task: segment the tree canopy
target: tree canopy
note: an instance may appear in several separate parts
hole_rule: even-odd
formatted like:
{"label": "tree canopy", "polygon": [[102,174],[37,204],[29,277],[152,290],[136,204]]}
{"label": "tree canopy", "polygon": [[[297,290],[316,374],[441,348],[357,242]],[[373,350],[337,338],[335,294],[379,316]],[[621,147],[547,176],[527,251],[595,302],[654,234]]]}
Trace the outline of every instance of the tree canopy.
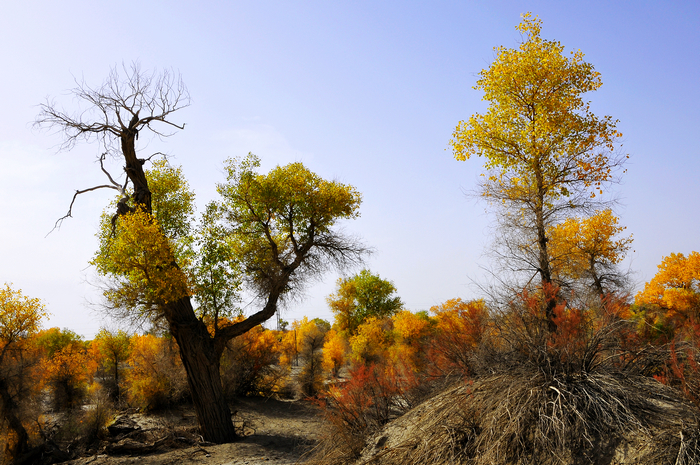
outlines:
{"label": "tree canopy", "polygon": [[371,317],[379,318],[392,316],[402,308],[404,304],[399,297],[395,295],[397,289],[391,281],[385,280],[365,269],[352,277],[339,279],[337,291],[328,297],[327,301],[335,316],[336,326],[342,331],[346,331],[350,334],[354,334],[358,327],[366,320]]}
{"label": "tree canopy", "polygon": [[625,283],[625,275],[617,272],[616,267],[623,259],[633,240],[631,236],[619,237],[626,228],[619,225],[619,220],[610,209],[598,211],[590,217],[571,217],[549,229],[548,234],[550,238],[549,249],[551,256],[554,277],[559,285],[568,286],[573,281],[581,280],[593,288],[598,295],[603,297],[607,292],[621,288]]}
{"label": "tree canopy", "polygon": [[[91,262],[99,273],[111,281],[104,293],[111,308],[125,310],[127,317],[132,318],[134,309],[143,317],[152,319],[161,317],[165,304],[190,295],[190,279],[186,272],[192,255],[191,234],[194,210],[194,195],[185,179],[181,169],[170,166],[165,160],[157,160],[145,173],[151,192],[152,210],[150,214],[135,203],[129,191],[125,191],[128,201],[118,199],[103,212],[98,233],[99,247]],[[118,202],[125,204],[131,212],[121,216],[117,221],[112,212]]]}
{"label": "tree canopy", "polygon": [[681,253],[673,253],[663,259],[658,266],[658,272],[635,297],[635,303],[639,305],[651,305],[663,310],[666,318],[680,322],[684,322],[690,319],[697,319],[700,315],[700,253],[694,251],[686,256]]}
{"label": "tree canopy", "polygon": [[361,196],[354,187],[334,181],[326,181],[298,162],[275,168],[266,174],[259,174],[260,159],[250,154],[242,159],[230,159],[226,161],[227,181],[216,186],[221,198],[215,206],[219,213],[226,236],[225,241],[240,268],[240,280],[263,301],[263,309],[240,321],[231,321],[215,330],[222,341],[237,336],[272,317],[277,309],[279,300],[330,267],[342,268],[359,262],[368,249],[355,238],[346,236],[336,226],[339,221],[358,217]]}

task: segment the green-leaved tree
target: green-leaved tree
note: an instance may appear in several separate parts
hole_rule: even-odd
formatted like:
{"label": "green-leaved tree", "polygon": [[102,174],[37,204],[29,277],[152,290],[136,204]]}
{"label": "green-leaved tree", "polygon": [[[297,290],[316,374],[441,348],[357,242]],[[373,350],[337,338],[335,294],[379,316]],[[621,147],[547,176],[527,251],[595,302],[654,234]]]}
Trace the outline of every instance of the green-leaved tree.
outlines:
{"label": "green-leaved tree", "polygon": [[352,277],[339,279],[337,291],[328,297],[327,301],[335,316],[336,328],[342,331],[346,331],[350,335],[354,334],[360,324],[370,317],[390,317],[396,313],[403,307],[403,303],[399,297],[395,295],[397,289],[391,281],[385,280],[365,269]]}

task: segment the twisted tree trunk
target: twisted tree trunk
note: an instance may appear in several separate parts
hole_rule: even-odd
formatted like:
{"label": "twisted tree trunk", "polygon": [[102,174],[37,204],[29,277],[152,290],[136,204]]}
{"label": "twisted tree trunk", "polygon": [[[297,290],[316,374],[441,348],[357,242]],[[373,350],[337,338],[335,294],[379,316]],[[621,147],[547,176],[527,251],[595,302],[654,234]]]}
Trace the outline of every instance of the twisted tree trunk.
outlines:
{"label": "twisted tree trunk", "polygon": [[232,421],[230,411],[223,393],[219,367],[219,356],[214,349],[214,341],[211,337],[204,323],[196,318],[189,297],[185,297],[166,305],[165,316],[169,324],[170,332],[178,343],[181,359],[186,371],[188,384],[197,416],[202,436],[208,441],[218,443],[232,442],[237,437]]}
{"label": "twisted tree trunk", "polygon": [[[224,396],[219,369],[219,356],[214,349],[214,342],[204,323],[197,318],[189,296],[183,296],[177,300],[163,305],[161,309],[168,324],[170,332],[178,344],[181,359],[186,371],[188,384],[203,438],[207,441],[218,443],[226,443],[237,439],[228,405]],[[125,170],[134,187],[133,199],[135,204],[152,215],[151,193],[143,167],[143,160],[137,158],[135,148],[135,139],[138,132],[137,128],[139,121],[136,114],[121,135],[121,146],[125,161]],[[174,257],[171,266],[178,267]]]}

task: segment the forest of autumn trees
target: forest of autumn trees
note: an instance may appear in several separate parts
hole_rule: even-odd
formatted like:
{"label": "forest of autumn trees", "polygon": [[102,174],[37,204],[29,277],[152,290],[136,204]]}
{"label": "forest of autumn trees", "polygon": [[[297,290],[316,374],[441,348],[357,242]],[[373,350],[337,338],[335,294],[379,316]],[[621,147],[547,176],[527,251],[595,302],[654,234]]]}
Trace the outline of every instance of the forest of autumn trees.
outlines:
{"label": "forest of autumn trees", "polygon": [[[457,124],[450,143],[456,160],[484,157],[484,172],[477,193],[495,216],[493,251],[496,283],[482,299],[453,298],[427,309],[407,309],[394,283],[366,269],[339,279],[327,302],[334,321],[304,317],[279,331],[261,325],[278,312],[280,303],[330,268],[344,269],[360,263],[369,249],[337,228],[339,221],[358,217],[361,195],[351,186],[323,179],[297,162],[259,174],[260,160],[253,155],[226,160],[226,181],[216,185],[220,199],[209,203],[200,217],[195,217],[194,196],[181,169],[155,154],[154,158],[137,157],[138,132],[150,130],[167,137],[161,128],[183,129],[171,121],[172,114],[190,103],[183,83],[166,73],[149,75],[134,66],[123,79],[114,70],[102,88],[79,85],[73,95],[92,104],[94,111],[74,115],[45,103],[37,124],[61,129],[68,149],[79,140],[95,140],[122,165],[124,180],[117,183],[100,156],[99,162],[108,184],[76,191],[75,196],[105,187],[119,193],[102,215],[93,266],[106,281],[105,306],[110,313],[151,328],[144,334],[102,329],[90,342],[66,328],[41,329],[47,314],[41,302],[6,284],[0,291],[0,405],[7,461],[21,456],[52,434],[57,442],[63,433],[96,439],[118,408],[162,409],[185,401],[194,403],[203,439],[217,443],[237,439],[228,405],[240,396],[272,396],[314,399],[328,420],[336,453],[326,463],[353,463],[370,434],[448,386],[476,386],[468,395],[489,392],[490,398],[470,413],[471,437],[463,448],[483,463],[537,462],[537,453],[568,460],[606,439],[630,433],[629,425],[651,425],[646,416],[661,402],[678,402],[697,421],[700,411],[700,253],[672,253],[662,259],[656,275],[633,297],[631,274],[619,268],[634,241],[616,215],[611,187],[620,180],[627,155],[619,154],[617,120],[593,114],[584,96],[602,86],[601,76],[579,51],[566,55],[561,43],[541,38],[541,20],[526,13],[517,28],[524,40],[516,49],[497,47],[493,63],[480,73],[475,89],[483,91],[489,109]],[[80,419],[78,430],[48,432],[46,410]],[[692,448],[681,431],[677,455],[688,463]],[[255,295],[253,312],[241,311],[243,295]]]}

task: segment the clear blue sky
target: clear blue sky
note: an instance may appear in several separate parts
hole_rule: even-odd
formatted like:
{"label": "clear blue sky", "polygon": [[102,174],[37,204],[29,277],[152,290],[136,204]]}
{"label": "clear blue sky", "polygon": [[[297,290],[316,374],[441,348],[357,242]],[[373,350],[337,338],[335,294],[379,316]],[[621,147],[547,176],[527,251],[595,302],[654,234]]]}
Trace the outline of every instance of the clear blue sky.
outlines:
{"label": "clear blue sky", "polygon": [[[96,248],[95,234],[99,214],[112,194],[108,191],[78,198],[72,219],[46,238],[56,219],[65,213],[74,190],[103,182],[96,160],[98,145],[82,145],[67,153],[56,153],[59,136],[33,130],[31,124],[47,95],[70,109],[76,104],[65,91],[74,86],[74,78],[99,86],[114,65],[138,60],[144,69],[171,68],[181,73],[192,97],[192,106],[175,115],[175,121],[188,123],[186,129],[168,140],[141,140],[144,153],[163,149],[183,168],[202,205],[215,197],[214,184],[223,180],[222,160],[251,151],[261,157],[265,168],[300,160],[320,175],[354,185],[363,193],[362,218],[344,226],[378,251],[367,261],[369,269],[394,282],[409,310],[423,310],[454,297],[479,297],[473,282],[484,281],[490,217],[485,205],[464,197],[481,171],[481,160],[454,161],[447,145],[456,122],[486,108],[479,92],[472,89],[478,72],[492,61],[496,45],[517,46],[520,14],[529,11],[543,19],[543,37],[560,41],[569,50],[581,49],[603,77],[604,87],[589,96],[596,114],[617,117],[630,160],[627,173],[616,191],[623,202],[617,212],[634,237],[634,251],[627,262],[640,284],[652,277],[663,255],[699,249],[700,152],[697,135],[700,127],[700,3],[693,1],[564,1],[423,2],[399,1],[272,2],[259,0],[222,2],[7,2],[0,17],[0,96],[0,192],[2,200],[0,228],[0,279],[44,300],[53,316],[46,326],[67,327],[90,338],[103,322],[95,283],[97,277],[87,263]],[[337,276],[332,274],[307,289],[307,299],[288,305],[282,316],[289,320],[306,316],[332,319],[324,299],[333,289]]]}

